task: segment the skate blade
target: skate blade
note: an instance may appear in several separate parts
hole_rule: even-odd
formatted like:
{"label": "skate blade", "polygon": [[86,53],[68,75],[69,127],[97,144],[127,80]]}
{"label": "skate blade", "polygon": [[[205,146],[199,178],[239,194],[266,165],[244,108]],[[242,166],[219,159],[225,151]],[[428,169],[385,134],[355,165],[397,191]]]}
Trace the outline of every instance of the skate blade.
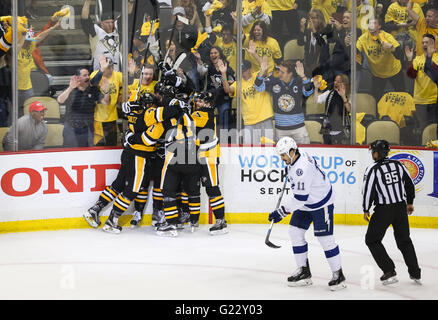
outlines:
{"label": "skate blade", "polygon": [[167,237],[176,237],[178,236],[178,232],[176,230],[168,231],[159,231],[157,230],[156,232],[158,236]]}
{"label": "skate blade", "polygon": [[422,283],[420,279],[413,279],[414,283],[418,285],[422,285]]}
{"label": "skate blade", "polygon": [[98,224],[90,217],[85,214],[83,216],[84,218],[90,226],[94,228],[98,228],[99,224]]}
{"label": "skate blade", "polygon": [[383,281],[382,282],[383,285],[390,285],[398,282],[398,279],[396,277],[392,277],[390,278],[389,278]]}
{"label": "skate blade", "polygon": [[338,291],[343,289],[347,287],[345,283],[343,282],[337,285],[329,286],[330,290],[333,291]]}
{"label": "skate blade", "polygon": [[293,287],[303,287],[312,285],[313,283],[311,279],[305,279],[295,282],[288,282],[288,286]]}
{"label": "skate blade", "polygon": [[157,231],[159,227],[163,225],[163,223],[160,223],[156,222],[152,224],[151,225],[155,232],[156,231]]}
{"label": "skate blade", "polygon": [[105,232],[113,234],[120,234],[121,231],[119,229],[107,226],[106,224],[105,226],[101,229]]}
{"label": "skate blade", "polygon": [[214,236],[215,235],[227,234],[228,233],[228,229],[224,228],[226,229],[211,231],[210,230],[210,235]]}

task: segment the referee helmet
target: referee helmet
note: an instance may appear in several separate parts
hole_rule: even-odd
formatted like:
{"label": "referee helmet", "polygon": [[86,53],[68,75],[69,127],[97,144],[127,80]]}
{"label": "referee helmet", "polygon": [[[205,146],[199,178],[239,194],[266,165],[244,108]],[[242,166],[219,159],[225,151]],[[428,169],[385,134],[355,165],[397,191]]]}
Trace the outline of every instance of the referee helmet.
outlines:
{"label": "referee helmet", "polygon": [[378,156],[379,159],[383,159],[387,157],[390,150],[390,146],[388,141],[384,140],[376,140],[370,144],[370,149],[373,153],[376,152],[377,152]]}

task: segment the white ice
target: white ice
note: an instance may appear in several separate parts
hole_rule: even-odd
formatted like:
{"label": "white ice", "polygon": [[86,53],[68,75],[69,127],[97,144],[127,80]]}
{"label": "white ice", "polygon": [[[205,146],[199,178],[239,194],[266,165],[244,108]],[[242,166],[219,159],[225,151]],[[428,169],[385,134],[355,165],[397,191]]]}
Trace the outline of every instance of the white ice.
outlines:
{"label": "white ice", "polygon": [[422,285],[417,285],[410,279],[401,254],[396,247],[391,228],[387,233],[383,243],[396,265],[399,282],[390,286],[383,286],[379,280],[381,274],[364,243],[366,226],[335,225],[335,236],[340,248],[344,273],[347,279],[347,288],[336,292],[329,291],[327,284],[331,277],[329,266],[311,227],[306,235],[309,246],[309,260],[314,283],[311,287],[295,288],[287,286],[286,279],[295,269],[295,262],[292,254],[287,225],[274,225],[271,236],[271,242],[281,245],[281,249],[271,249],[263,243],[269,224],[229,224],[229,234],[214,236],[208,234],[208,225],[202,225],[194,234],[185,230],[176,238],[158,237],[149,225],[134,230],[127,228],[118,235],[108,234],[101,230],[87,229],[0,234],[0,299],[118,299],[197,300],[228,299],[262,300],[325,299],[395,300],[438,299],[438,229],[411,229],[411,235],[422,271]]}

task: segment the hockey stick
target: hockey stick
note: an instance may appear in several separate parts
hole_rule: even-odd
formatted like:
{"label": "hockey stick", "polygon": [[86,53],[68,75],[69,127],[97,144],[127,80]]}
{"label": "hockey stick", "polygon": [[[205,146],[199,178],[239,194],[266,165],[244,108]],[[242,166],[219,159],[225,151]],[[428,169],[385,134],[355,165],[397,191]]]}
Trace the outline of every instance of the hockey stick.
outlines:
{"label": "hockey stick", "polygon": [[[163,60],[162,61],[164,70],[167,62],[167,59],[169,55],[171,47],[171,45],[174,35],[174,33],[176,29],[176,25],[177,21],[181,21],[183,23],[187,25],[189,25],[189,20],[186,18],[179,15],[178,16],[177,14],[172,27],[171,34],[168,40],[169,42],[169,47],[168,47],[165,55]],[[161,81],[162,74],[162,70],[160,70],[159,73],[159,81]]]}
{"label": "hockey stick", "polygon": [[[272,220],[265,239],[265,244],[270,247],[273,248],[279,248],[282,246],[278,246],[272,243],[269,239],[274,223],[274,221]],[[276,209],[279,208],[281,201],[282,200],[288,179],[288,177],[286,176],[282,190],[276,206]]]}
{"label": "hockey stick", "polygon": [[166,54],[164,58],[164,63],[166,63],[167,58],[169,54],[171,45],[176,27],[176,25],[177,21],[181,21],[183,23],[187,25],[189,25],[189,20],[186,18],[179,15],[176,15],[176,18],[173,24],[172,31],[171,29],[171,34],[169,40],[169,47],[166,52]]}
{"label": "hockey stick", "polygon": [[181,64],[183,62],[187,55],[185,52],[181,52],[183,53],[180,53],[178,57],[175,61],[172,66],[172,69],[176,72]]}

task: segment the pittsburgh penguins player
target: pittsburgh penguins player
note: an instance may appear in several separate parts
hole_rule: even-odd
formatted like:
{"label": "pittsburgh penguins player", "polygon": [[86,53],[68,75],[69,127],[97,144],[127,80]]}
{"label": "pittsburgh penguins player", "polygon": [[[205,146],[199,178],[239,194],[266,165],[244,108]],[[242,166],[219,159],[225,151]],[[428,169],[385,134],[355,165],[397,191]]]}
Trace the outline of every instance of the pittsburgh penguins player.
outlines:
{"label": "pittsburgh penguins player", "polygon": [[[177,195],[180,190],[181,182],[184,190],[188,195],[189,208],[192,222],[199,220],[200,206],[200,199],[199,170],[196,158],[197,146],[196,148],[195,137],[196,131],[193,120],[190,115],[189,105],[188,103],[189,97],[187,93],[191,91],[192,85],[189,81],[185,83],[177,75],[166,73],[163,82],[167,87],[176,87],[173,93],[169,92],[161,98],[164,109],[169,108],[176,108],[181,112],[176,116],[163,123],[164,128],[165,146],[165,157],[161,175],[161,182],[160,186],[163,196],[163,204],[166,221],[157,227],[157,234],[161,236],[178,236],[177,227],[179,212],[178,208]],[[137,133],[128,138],[131,144],[140,141]]]}
{"label": "pittsburgh penguins player", "polygon": [[[124,148],[121,157],[121,166],[117,177],[111,186],[107,187],[101,194],[96,204],[89,209],[83,216],[92,227],[97,228],[100,224],[99,214],[104,207],[114,200],[113,208],[103,228],[104,231],[112,233],[120,233],[122,229],[118,224],[119,217],[125,212],[132,202],[139,194],[145,175],[149,174],[147,167],[150,158],[157,149],[157,141],[164,132],[162,121],[179,114],[180,109],[170,107],[165,110],[161,107],[157,108],[153,107],[154,97],[149,93],[144,93],[139,100],[140,104],[135,104],[128,102],[124,104],[123,109],[127,114],[128,122],[128,129],[124,139]],[[140,139],[134,143],[129,142],[129,138],[136,133],[139,133]]]}
{"label": "pittsburgh penguins player", "polygon": [[199,158],[201,174],[201,182],[204,187],[209,198],[209,202],[216,220],[214,225],[209,230],[211,235],[228,233],[227,224],[225,218],[225,204],[219,185],[218,167],[220,154],[220,148],[216,132],[216,125],[213,102],[214,96],[212,92],[205,91],[194,95],[195,110],[191,115],[196,125],[196,130],[197,142],[199,149]]}

